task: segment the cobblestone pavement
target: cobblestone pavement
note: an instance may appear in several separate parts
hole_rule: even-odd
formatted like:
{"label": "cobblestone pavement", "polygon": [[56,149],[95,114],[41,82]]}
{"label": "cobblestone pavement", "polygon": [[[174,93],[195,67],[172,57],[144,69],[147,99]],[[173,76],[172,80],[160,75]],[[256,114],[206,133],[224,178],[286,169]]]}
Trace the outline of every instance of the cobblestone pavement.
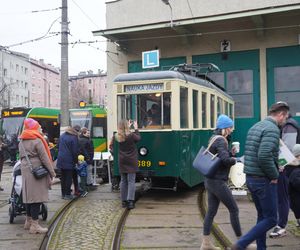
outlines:
{"label": "cobblestone pavement", "polygon": [[[49,249],[54,249],[58,250],[63,249],[110,249],[110,246],[116,224],[122,211],[118,193],[111,192],[110,185],[100,185],[96,190],[89,192],[87,196],[83,198],[79,198],[68,212],[67,216],[60,221],[58,225],[57,232],[55,233]],[[21,215],[16,217],[13,224],[9,224],[9,217],[8,213],[9,205],[7,201],[10,196],[12,185],[12,167],[5,164],[1,182],[1,185],[5,190],[0,192],[0,250],[17,250],[21,249],[26,250],[38,250],[44,235],[33,235],[28,233],[28,231],[23,229],[25,216]],[[52,220],[55,214],[68,202],[62,199],[61,200],[60,183],[53,185],[50,191],[50,200],[47,204],[48,208],[48,217],[46,222],[41,221],[42,226],[48,226],[45,224]]]}
{"label": "cobblestone pavement", "polygon": [[117,193],[111,193],[109,187],[101,186],[96,191],[92,191],[85,197],[77,200],[68,211],[59,223],[54,236],[49,245],[49,250],[64,249],[64,250],[73,249],[110,249],[111,244],[114,231],[123,210],[121,208],[119,199]]}

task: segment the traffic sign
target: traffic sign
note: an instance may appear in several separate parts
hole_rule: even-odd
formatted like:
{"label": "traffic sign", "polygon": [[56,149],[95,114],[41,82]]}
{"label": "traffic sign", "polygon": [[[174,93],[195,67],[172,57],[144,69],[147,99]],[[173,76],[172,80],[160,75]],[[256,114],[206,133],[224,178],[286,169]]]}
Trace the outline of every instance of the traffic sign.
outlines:
{"label": "traffic sign", "polygon": [[159,50],[151,50],[153,51],[148,51],[142,52],[142,68],[152,68],[159,67]]}

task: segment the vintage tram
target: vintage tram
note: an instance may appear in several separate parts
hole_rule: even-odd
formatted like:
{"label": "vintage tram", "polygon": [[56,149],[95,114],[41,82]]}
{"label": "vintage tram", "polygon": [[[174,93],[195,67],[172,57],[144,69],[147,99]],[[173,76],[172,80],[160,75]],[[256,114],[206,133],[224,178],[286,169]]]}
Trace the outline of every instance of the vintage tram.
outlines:
{"label": "vintage tram", "polygon": [[[234,100],[227,94],[208,77],[208,72],[218,68],[212,64],[203,64],[189,65],[183,64],[166,71],[150,71],[146,72],[121,74],[115,77],[113,85],[113,128],[116,132],[118,120],[125,119],[137,120],[142,140],[138,143],[139,163],[139,171],[136,177],[149,181],[151,188],[164,188],[176,190],[179,184],[183,183],[191,188],[203,181],[203,177],[192,167],[192,163],[200,147],[207,144],[209,138],[215,128],[217,116],[221,114],[225,114],[234,119]],[[118,176],[118,156],[114,153],[114,174]],[[113,150],[117,152],[117,144]]]}

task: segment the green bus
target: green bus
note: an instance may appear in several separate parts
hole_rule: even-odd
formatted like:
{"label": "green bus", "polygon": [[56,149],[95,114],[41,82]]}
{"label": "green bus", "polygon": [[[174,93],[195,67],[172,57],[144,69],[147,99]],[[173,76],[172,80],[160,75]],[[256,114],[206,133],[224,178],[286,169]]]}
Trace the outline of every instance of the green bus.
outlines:
{"label": "green bus", "polygon": [[80,104],[80,108],[76,109],[69,109],[70,115],[70,122],[71,126],[78,125],[82,128],[83,127],[88,128],[91,132],[91,137],[93,141],[94,147],[94,151],[99,152],[103,152],[107,151],[107,116],[106,109],[98,105],[92,104],[83,104],[85,105]]}
{"label": "green bus", "polygon": [[23,129],[23,123],[26,118],[30,118],[34,119],[40,123],[42,130],[47,135],[50,142],[55,142],[55,138],[59,138],[60,132],[59,116],[60,110],[56,109],[37,107],[33,108],[15,107],[17,108],[8,108],[2,109],[1,114],[2,123],[1,126],[1,130],[6,140],[9,141],[16,135],[19,136]]}

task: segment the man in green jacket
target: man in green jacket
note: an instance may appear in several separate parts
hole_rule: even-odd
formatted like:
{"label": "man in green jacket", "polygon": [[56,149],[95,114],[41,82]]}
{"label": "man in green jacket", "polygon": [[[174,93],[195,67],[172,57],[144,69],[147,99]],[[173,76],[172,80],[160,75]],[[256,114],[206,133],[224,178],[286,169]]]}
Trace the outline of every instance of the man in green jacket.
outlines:
{"label": "man in green jacket", "polygon": [[277,102],[270,107],[268,117],[252,126],[248,132],[245,148],[245,166],[244,171],[246,175],[246,180],[247,186],[252,196],[257,212],[257,224],[247,233],[238,240],[232,247],[233,250],[246,249],[249,244],[256,240],[258,250],[266,250],[266,232],[277,224],[277,180],[279,175],[278,166],[278,160],[280,131],[279,126],[285,123],[289,112],[289,106],[284,102]]}

